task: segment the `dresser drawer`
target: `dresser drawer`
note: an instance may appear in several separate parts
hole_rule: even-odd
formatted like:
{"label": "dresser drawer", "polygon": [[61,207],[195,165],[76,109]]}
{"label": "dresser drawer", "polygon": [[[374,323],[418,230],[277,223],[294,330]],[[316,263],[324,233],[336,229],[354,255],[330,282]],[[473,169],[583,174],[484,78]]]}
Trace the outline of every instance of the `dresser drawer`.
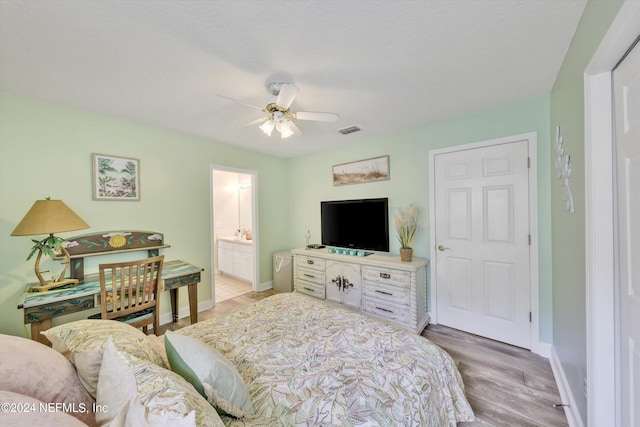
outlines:
{"label": "dresser drawer", "polygon": [[397,322],[410,325],[411,321],[410,311],[407,306],[400,306],[365,296],[363,299],[363,310],[368,313],[375,315],[379,317]]}
{"label": "dresser drawer", "polygon": [[364,295],[373,298],[386,302],[389,302],[395,304],[409,306],[411,294],[410,292],[410,288],[400,286],[388,285],[384,283],[379,283],[366,281],[364,282],[363,291]]}
{"label": "dresser drawer", "polygon": [[324,259],[308,256],[300,255],[296,255],[295,258],[296,265],[316,270],[325,271],[325,261]]}
{"label": "dresser drawer", "polygon": [[321,285],[325,285],[325,271],[315,270],[307,267],[297,266],[296,271],[296,278],[302,280],[307,281]]}
{"label": "dresser drawer", "polygon": [[363,266],[362,273],[363,280],[405,287],[410,287],[410,283],[411,273],[406,271],[384,268],[368,266]]}
{"label": "dresser drawer", "polygon": [[317,297],[315,298],[325,299],[325,287],[320,285],[315,284],[307,281],[297,280],[296,283],[296,291],[312,296]]}

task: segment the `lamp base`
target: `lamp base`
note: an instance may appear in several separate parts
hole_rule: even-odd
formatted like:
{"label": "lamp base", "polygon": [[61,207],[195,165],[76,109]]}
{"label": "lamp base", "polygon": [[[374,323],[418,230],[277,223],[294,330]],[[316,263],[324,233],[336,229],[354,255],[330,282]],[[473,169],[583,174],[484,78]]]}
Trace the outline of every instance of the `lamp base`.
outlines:
{"label": "lamp base", "polygon": [[43,292],[59,287],[71,284],[75,284],[79,283],[79,279],[64,279],[57,281],[51,281],[44,285],[40,285],[34,286],[29,287],[28,292]]}

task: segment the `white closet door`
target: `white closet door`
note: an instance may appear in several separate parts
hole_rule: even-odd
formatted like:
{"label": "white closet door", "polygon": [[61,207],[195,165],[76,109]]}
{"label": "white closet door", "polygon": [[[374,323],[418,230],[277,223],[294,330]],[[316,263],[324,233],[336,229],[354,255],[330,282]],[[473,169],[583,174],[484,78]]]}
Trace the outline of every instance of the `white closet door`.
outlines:
{"label": "white closet door", "polygon": [[619,309],[620,331],[619,355],[620,371],[620,391],[622,426],[640,427],[640,46],[636,46],[613,73],[614,89],[614,105],[617,197],[618,249],[620,296]]}
{"label": "white closet door", "polygon": [[437,321],[442,324],[526,348],[531,348],[530,311],[528,153],[528,141],[514,142],[435,155],[435,200],[437,284]]}

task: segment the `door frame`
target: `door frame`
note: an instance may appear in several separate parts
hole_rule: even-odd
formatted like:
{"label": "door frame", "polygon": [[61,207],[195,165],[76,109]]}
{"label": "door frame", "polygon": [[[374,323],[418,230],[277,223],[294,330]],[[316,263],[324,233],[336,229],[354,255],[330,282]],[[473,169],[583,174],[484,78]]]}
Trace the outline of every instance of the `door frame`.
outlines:
{"label": "door frame", "polygon": [[210,164],[209,168],[210,204],[210,252],[211,290],[213,303],[215,307],[215,273],[215,268],[214,255],[216,254],[215,245],[214,193],[213,182],[213,177],[214,171],[219,171],[250,175],[251,177],[251,186],[252,236],[252,253],[254,266],[253,271],[253,291],[262,290],[259,285],[260,270],[259,269],[259,249],[258,206],[258,171],[231,167],[222,165]]}
{"label": "door frame", "polygon": [[549,356],[550,349],[549,345],[541,345],[539,338],[539,302],[538,257],[538,213],[537,176],[537,131],[523,134],[465,144],[429,151],[429,228],[430,234],[431,280],[429,292],[431,306],[429,312],[431,323],[437,324],[437,263],[433,262],[437,257],[435,241],[436,232],[435,215],[435,155],[451,153],[461,151],[500,145],[524,140],[528,140],[528,154],[530,161],[530,166],[528,170],[529,198],[529,232],[531,236],[531,242],[529,254],[530,270],[529,274],[530,286],[530,298],[531,322],[530,327],[531,351],[545,357]]}
{"label": "door frame", "polygon": [[586,308],[587,416],[589,426],[610,425],[611,420],[616,420],[615,425],[620,425],[621,420],[618,371],[616,357],[609,349],[616,348],[619,335],[616,325],[616,314],[619,308],[616,299],[616,289],[620,286],[615,280],[616,261],[614,257],[614,232],[616,225],[614,213],[613,184],[613,137],[614,131],[612,97],[612,71],[640,32],[640,2],[627,0],[622,6],[584,71],[585,157],[585,216]]}

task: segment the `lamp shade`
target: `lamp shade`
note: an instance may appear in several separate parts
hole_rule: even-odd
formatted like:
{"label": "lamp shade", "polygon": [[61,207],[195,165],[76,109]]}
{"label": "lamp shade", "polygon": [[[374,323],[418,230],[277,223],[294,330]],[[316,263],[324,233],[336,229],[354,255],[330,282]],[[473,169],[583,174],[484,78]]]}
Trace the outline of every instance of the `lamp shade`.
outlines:
{"label": "lamp shade", "polygon": [[13,236],[24,236],[46,234],[51,234],[60,232],[71,231],[89,228],[89,225],[85,222],[63,202],[60,200],[37,200],[11,234]]}

